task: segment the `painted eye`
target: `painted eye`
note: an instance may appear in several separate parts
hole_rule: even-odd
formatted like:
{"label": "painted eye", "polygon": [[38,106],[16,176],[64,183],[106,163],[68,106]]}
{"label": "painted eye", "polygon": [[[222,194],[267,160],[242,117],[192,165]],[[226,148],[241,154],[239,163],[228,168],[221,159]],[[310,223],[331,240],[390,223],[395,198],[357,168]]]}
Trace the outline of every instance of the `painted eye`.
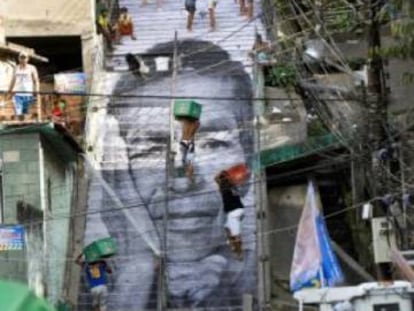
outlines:
{"label": "painted eye", "polygon": [[231,146],[231,143],[226,141],[221,140],[217,140],[211,139],[213,140],[208,140],[208,141],[201,144],[201,147],[204,148],[208,148],[212,149],[219,148],[227,148]]}

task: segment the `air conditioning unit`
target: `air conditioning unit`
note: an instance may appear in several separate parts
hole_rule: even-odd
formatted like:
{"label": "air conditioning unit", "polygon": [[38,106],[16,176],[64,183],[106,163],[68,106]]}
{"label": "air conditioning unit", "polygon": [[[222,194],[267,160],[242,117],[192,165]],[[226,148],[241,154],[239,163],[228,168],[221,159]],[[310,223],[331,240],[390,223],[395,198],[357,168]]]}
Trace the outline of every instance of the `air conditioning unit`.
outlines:
{"label": "air conditioning unit", "polygon": [[391,248],[396,246],[396,236],[394,227],[390,219],[385,217],[375,217],[377,218],[372,218],[371,222],[373,243],[374,257],[375,263],[386,263],[391,261]]}

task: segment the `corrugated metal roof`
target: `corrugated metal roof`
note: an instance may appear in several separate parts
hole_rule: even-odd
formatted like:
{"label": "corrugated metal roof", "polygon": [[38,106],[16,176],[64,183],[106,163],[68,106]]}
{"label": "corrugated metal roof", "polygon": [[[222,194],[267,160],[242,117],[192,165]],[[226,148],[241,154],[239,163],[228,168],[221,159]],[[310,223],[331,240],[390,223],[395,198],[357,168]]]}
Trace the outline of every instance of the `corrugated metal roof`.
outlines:
{"label": "corrugated metal roof", "polygon": [[18,45],[12,44],[0,44],[0,52],[16,55],[23,51],[27,52],[29,56],[32,60],[35,60],[41,62],[49,62],[48,58],[35,54],[34,50],[24,47],[19,47]]}
{"label": "corrugated metal roof", "polygon": [[261,151],[260,155],[261,167],[263,168],[271,166],[276,165],[289,161],[308,156],[331,148],[340,146],[340,142],[338,140],[333,134],[328,134],[324,136],[316,137],[309,138],[306,142],[299,144],[282,146],[277,148],[265,150]]}

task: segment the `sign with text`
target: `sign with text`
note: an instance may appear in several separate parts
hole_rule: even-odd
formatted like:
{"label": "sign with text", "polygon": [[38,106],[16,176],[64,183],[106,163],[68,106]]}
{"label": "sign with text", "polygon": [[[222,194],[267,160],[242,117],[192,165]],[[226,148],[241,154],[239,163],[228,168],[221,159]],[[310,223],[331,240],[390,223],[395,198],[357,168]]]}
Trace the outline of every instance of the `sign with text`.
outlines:
{"label": "sign with text", "polygon": [[86,78],[84,73],[68,73],[56,74],[54,75],[55,91],[60,93],[82,94],[86,93]]}
{"label": "sign with text", "polygon": [[22,225],[0,225],[0,251],[19,250],[23,250],[24,246],[24,229]]}

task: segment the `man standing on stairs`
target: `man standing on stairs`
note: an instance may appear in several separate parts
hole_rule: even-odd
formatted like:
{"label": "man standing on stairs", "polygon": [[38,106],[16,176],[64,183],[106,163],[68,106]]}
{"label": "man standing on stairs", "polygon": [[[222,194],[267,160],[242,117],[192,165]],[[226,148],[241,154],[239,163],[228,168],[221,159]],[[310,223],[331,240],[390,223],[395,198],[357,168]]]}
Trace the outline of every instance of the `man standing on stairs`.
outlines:
{"label": "man standing on stairs", "polygon": [[209,15],[210,31],[215,31],[216,27],[215,8],[216,10],[217,0],[208,0],[208,9]]}
{"label": "man standing on stairs", "polygon": [[187,17],[187,25],[186,27],[189,32],[192,32],[194,17],[196,9],[196,0],[185,0],[185,8],[188,14]]}
{"label": "man standing on stairs", "polygon": [[254,0],[248,0],[247,13],[247,19],[250,20],[253,18],[254,2]]}

